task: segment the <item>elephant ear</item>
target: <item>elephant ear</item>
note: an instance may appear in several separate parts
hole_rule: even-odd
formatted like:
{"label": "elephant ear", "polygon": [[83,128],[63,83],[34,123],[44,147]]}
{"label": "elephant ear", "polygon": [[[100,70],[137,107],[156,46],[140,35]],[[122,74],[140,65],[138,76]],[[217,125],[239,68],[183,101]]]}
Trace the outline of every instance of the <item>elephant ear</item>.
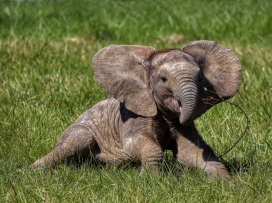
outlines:
{"label": "elephant ear", "polygon": [[[150,93],[149,88],[149,84],[146,71],[149,67],[146,59],[152,54],[156,51],[155,48],[144,46],[113,45],[111,45],[100,50],[93,58],[93,67],[95,76],[99,84],[111,95],[116,99],[124,104],[126,108],[135,113],[136,114],[147,117],[151,117],[157,115],[157,108],[153,97]],[[147,63],[146,67],[145,68],[144,63]]]}
{"label": "elephant ear", "polygon": [[214,105],[228,99],[232,97],[236,94],[239,89],[241,81],[241,65],[239,60],[235,53],[221,45],[220,45],[213,41],[196,41],[188,44],[183,47],[182,50],[187,53],[193,56],[196,60],[201,70],[202,74],[202,79],[199,85],[199,98],[197,110],[195,115],[195,119],[199,117]]}

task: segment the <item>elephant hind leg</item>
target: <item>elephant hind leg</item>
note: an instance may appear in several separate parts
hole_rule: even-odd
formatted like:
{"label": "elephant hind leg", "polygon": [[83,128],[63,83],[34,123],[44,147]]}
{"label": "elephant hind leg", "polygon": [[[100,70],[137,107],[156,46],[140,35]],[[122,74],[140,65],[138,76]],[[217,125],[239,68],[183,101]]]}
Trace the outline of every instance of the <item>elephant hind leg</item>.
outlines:
{"label": "elephant hind leg", "polygon": [[59,163],[64,162],[68,162],[68,163],[73,160],[78,160],[79,157],[84,157],[90,155],[90,154],[93,149],[95,145],[95,140],[92,134],[92,132],[87,126],[80,124],[72,124],[63,132],[58,141],[56,148],[49,153],[45,156],[43,158],[39,159],[30,166],[33,167],[46,167],[44,166],[53,167],[55,166]]}

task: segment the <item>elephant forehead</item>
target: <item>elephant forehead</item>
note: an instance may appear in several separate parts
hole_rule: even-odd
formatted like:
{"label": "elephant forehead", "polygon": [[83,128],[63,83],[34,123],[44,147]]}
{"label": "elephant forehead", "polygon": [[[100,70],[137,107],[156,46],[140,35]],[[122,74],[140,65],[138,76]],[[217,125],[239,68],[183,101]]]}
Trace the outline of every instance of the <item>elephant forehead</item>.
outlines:
{"label": "elephant forehead", "polygon": [[153,68],[160,67],[166,68],[177,67],[175,68],[180,67],[186,65],[197,65],[197,64],[194,58],[190,55],[179,50],[173,50],[173,51],[165,53],[159,53],[154,56],[151,63]]}
{"label": "elephant forehead", "polygon": [[200,69],[196,64],[185,61],[171,61],[163,64],[158,68],[156,69],[160,72],[164,70],[174,74],[182,70],[187,71],[191,71],[196,72],[200,71]]}

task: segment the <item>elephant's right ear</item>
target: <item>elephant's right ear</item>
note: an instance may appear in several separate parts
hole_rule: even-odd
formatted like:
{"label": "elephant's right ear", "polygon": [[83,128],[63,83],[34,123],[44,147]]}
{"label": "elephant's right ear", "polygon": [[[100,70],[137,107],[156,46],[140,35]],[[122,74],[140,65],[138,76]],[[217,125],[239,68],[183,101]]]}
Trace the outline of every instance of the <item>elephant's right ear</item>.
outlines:
{"label": "elephant's right ear", "polygon": [[155,116],[157,113],[157,108],[154,100],[152,95],[150,94],[147,74],[146,69],[150,68],[142,66],[147,58],[148,59],[150,55],[157,51],[153,47],[141,46],[115,45],[111,45],[100,50],[93,58],[93,67],[95,76],[99,84],[111,95],[116,99],[124,104],[126,108],[135,113],[142,116],[149,117]]}

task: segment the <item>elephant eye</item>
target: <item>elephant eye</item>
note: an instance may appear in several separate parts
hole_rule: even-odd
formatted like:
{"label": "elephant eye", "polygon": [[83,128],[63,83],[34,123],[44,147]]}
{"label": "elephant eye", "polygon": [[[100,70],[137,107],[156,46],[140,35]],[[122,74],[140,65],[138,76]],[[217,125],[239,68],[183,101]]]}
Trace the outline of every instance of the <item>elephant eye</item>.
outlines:
{"label": "elephant eye", "polygon": [[168,79],[164,76],[161,76],[161,80],[164,82],[168,81],[166,80]]}

